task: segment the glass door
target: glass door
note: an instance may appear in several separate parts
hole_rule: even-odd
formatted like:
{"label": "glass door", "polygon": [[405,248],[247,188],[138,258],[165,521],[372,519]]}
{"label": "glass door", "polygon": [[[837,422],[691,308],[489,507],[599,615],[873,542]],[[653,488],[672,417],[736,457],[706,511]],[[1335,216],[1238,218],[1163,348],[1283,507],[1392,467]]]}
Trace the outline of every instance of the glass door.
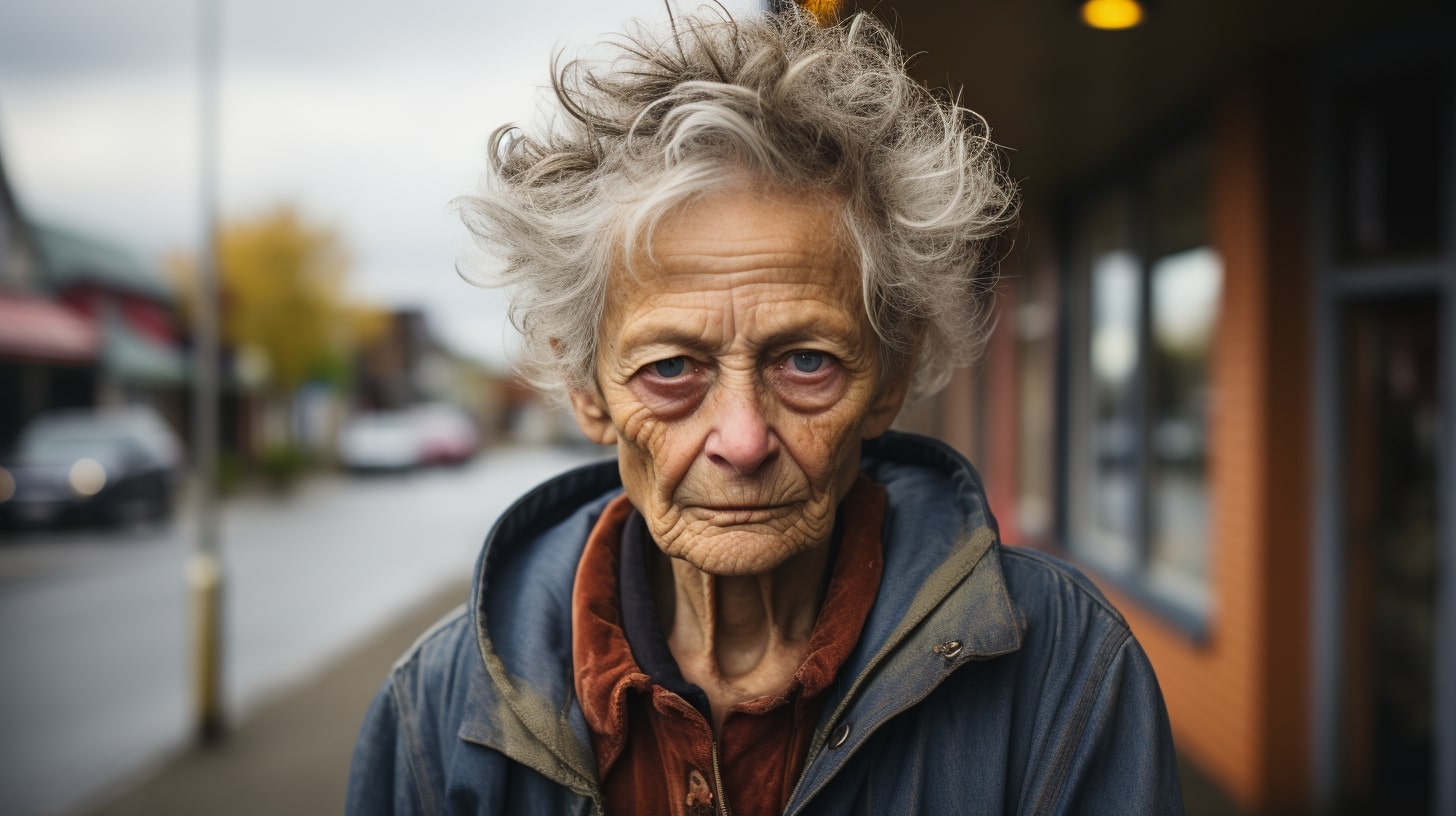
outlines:
{"label": "glass door", "polygon": [[1440,490],[1444,408],[1442,401],[1449,392],[1442,375],[1446,363],[1438,298],[1433,294],[1363,301],[1344,307],[1341,334],[1344,471],[1341,476],[1344,575],[1343,602],[1344,677],[1341,811],[1349,813],[1432,814],[1436,767],[1436,694],[1442,563]]}

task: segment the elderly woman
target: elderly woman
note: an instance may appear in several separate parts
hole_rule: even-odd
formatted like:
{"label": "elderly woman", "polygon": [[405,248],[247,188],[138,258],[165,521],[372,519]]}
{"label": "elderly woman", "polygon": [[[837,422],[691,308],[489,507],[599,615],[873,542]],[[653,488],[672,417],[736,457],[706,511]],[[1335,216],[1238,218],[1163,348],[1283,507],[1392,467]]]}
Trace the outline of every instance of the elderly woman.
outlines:
{"label": "elderly woman", "polygon": [[1117,612],[1075,571],[1045,556],[1001,547],[975,470],[945,445],[888,430],[907,398],[932,393],[976,350],[987,304],[986,243],[1014,217],[1013,195],[978,118],[914,84],[891,35],[867,16],[827,29],[796,11],[739,21],[682,17],[660,35],[638,29],[607,63],[566,65],[554,82],[561,118],[540,133],[498,132],[484,192],[462,204],[470,228],[503,257],[528,377],[568,398],[583,432],[617,451],[617,462],[580,469],[534,489],[501,518],[483,546],[471,602],[428,634],[395,667],[360,734],[348,793],[351,812],[584,814],[935,813],[1170,813],[1182,810],[1166,715],[1151,668]]}

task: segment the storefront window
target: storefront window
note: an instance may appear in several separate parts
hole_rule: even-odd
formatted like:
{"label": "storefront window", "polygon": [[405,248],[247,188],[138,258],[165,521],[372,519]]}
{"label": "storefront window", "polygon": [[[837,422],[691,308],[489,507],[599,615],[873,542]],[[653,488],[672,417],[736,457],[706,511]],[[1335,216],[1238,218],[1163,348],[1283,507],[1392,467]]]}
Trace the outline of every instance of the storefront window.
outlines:
{"label": "storefront window", "polygon": [[1209,369],[1222,290],[1222,263],[1207,241],[1207,148],[1202,141],[1189,143],[1127,176],[1074,215],[1072,350],[1069,368],[1067,543],[1072,552],[1096,571],[1200,620],[1206,613],[1209,515],[1208,434],[1211,395]]}

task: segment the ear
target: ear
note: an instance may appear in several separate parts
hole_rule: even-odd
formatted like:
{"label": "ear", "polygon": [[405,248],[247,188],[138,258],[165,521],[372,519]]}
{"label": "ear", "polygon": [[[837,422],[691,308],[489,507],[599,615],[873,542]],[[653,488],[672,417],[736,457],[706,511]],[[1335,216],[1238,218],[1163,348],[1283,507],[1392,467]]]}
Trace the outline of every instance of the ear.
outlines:
{"label": "ear", "polygon": [[882,383],[878,393],[874,398],[863,424],[861,435],[863,439],[874,439],[889,430],[898,416],[906,398],[914,365],[912,360],[906,365],[897,367],[896,371]]}
{"label": "ear", "polygon": [[605,401],[597,388],[575,388],[570,391],[570,398],[575,418],[579,426],[588,439],[601,445],[614,445],[617,441],[616,429],[605,406]]}

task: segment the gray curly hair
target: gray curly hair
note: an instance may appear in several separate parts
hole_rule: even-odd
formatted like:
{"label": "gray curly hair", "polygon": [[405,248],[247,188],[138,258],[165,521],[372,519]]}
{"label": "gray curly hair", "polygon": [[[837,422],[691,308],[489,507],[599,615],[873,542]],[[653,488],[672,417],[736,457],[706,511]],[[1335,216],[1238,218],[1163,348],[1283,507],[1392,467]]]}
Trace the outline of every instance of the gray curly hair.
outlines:
{"label": "gray curly hair", "polygon": [[902,371],[913,358],[910,398],[930,395],[945,385],[953,367],[972,361],[985,339],[994,273],[987,246],[1016,216],[1015,186],[1003,173],[981,117],[927,90],[906,75],[904,54],[887,28],[865,13],[833,26],[819,26],[810,14],[788,3],[783,11],[736,20],[721,13],[678,17],[663,31],[638,23],[623,38],[609,42],[614,58],[552,63],[557,118],[542,134],[528,135],[508,124],[491,137],[490,165],[478,195],[456,199],[463,219],[479,244],[501,256],[505,267],[485,276],[461,267],[467,280],[511,289],[510,319],[524,337],[518,369],[536,387],[556,393],[592,385],[610,270],[650,243],[652,229],[666,214],[700,196],[744,183],[838,202],[843,241],[859,264],[865,309],[879,341],[883,372]]}

